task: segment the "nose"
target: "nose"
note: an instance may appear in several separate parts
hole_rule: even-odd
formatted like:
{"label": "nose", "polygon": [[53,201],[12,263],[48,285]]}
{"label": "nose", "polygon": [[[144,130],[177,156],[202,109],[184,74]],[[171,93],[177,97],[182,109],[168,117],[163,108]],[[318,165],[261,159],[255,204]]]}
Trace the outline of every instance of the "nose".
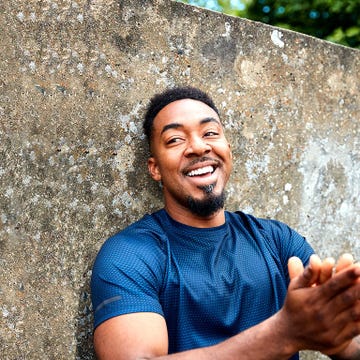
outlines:
{"label": "nose", "polygon": [[210,152],[211,151],[211,147],[203,138],[198,136],[195,136],[190,139],[189,139],[185,152],[185,156],[190,156],[194,155],[201,156]]}

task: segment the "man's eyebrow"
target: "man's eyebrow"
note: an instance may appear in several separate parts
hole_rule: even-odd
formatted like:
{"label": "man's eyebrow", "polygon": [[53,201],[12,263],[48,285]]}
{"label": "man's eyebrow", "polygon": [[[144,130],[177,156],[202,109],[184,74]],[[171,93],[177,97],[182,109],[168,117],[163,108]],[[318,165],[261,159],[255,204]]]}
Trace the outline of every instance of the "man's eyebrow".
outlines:
{"label": "man's eyebrow", "polygon": [[212,122],[215,122],[220,125],[221,125],[220,121],[217,119],[213,117],[207,117],[203,119],[200,121],[200,125],[201,124]]}
{"label": "man's eyebrow", "polygon": [[165,125],[162,130],[161,133],[162,134],[166,131],[170,129],[176,129],[180,127],[182,127],[184,126],[179,123],[172,123]]}
{"label": "man's eyebrow", "polygon": [[[183,125],[179,123],[172,123],[165,125],[162,130],[161,133],[162,134],[166,131],[170,129],[176,129],[182,127],[183,127]],[[212,117],[206,117],[199,122],[201,125],[206,123],[213,122],[217,123],[217,124],[221,125],[221,123],[216,118]]]}

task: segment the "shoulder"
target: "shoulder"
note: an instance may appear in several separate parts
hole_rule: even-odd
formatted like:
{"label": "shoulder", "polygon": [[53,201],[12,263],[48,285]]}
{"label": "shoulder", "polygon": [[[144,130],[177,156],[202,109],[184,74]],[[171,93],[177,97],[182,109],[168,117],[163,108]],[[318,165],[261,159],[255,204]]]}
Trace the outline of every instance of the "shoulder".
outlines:
{"label": "shoulder", "polygon": [[301,235],[295,230],[283,222],[273,219],[260,218],[240,211],[235,211],[237,212],[229,213],[229,217],[232,222],[240,222],[248,231],[254,235],[254,238],[260,239],[270,248],[280,254],[286,259],[291,256],[298,256],[307,262],[309,257],[313,252],[310,244],[306,241],[305,237]]}
{"label": "shoulder", "polygon": [[108,263],[116,259],[118,263],[120,258],[123,264],[136,258],[141,258],[145,259],[160,256],[165,252],[167,241],[167,237],[161,225],[161,211],[152,214],[146,215],[144,217],[107,239],[101,247],[96,258],[95,264]]}
{"label": "shoulder", "polygon": [[95,259],[92,270],[92,278],[91,282],[93,290],[98,289],[97,293],[101,293],[104,288],[117,287],[125,282],[129,279],[129,273],[134,280],[134,283],[150,282],[154,284],[161,284],[167,266],[166,258],[167,254],[166,247],[166,237],[161,229],[157,213],[146,215],[143,218],[106,240],[100,249]]}
{"label": "shoulder", "polygon": [[282,233],[286,233],[296,231],[289,227],[289,226],[282,222],[277,220],[264,218],[256,217],[250,214],[245,213],[241,211],[236,211],[234,212],[227,212],[227,217],[231,223],[240,223],[244,226],[249,229],[256,229],[263,232],[271,233],[274,235]]}
{"label": "shoulder", "polygon": [[136,312],[157,312],[161,314],[161,308],[158,301],[158,295],[162,288],[167,268],[166,236],[161,226],[161,214],[147,215],[105,241],[97,255],[92,269],[91,284],[92,302],[94,310],[94,321],[95,327],[109,318],[124,314]]}

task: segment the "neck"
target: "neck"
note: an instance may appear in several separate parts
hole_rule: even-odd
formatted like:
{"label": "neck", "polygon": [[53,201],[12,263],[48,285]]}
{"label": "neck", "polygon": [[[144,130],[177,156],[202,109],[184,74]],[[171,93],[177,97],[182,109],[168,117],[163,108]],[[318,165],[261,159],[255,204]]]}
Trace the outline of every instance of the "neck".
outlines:
{"label": "neck", "polygon": [[213,214],[207,217],[201,217],[192,213],[189,209],[185,208],[176,208],[166,205],[165,209],[171,218],[185,225],[200,228],[208,228],[220,226],[225,223],[225,214],[224,209],[220,209]]}

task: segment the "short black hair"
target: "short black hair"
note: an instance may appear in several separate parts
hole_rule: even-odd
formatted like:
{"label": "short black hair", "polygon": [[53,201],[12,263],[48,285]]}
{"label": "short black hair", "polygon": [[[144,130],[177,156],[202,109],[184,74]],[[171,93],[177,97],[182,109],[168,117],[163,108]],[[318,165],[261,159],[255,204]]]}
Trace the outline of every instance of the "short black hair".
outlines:
{"label": "short black hair", "polygon": [[153,127],[153,123],[154,119],[159,112],[166,106],[172,102],[179,100],[186,99],[191,99],[200,101],[204,103],[210,107],[219,115],[219,111],[211,98],[208,94],[203,91],[199,89],[194,87],[187,86],[185,87],[176,87],[168,89],[161,93],[154,95],[151,99],[146,111],[144,120],[143,125],[143,129],[146,136],[149,144],[151,140]]}

